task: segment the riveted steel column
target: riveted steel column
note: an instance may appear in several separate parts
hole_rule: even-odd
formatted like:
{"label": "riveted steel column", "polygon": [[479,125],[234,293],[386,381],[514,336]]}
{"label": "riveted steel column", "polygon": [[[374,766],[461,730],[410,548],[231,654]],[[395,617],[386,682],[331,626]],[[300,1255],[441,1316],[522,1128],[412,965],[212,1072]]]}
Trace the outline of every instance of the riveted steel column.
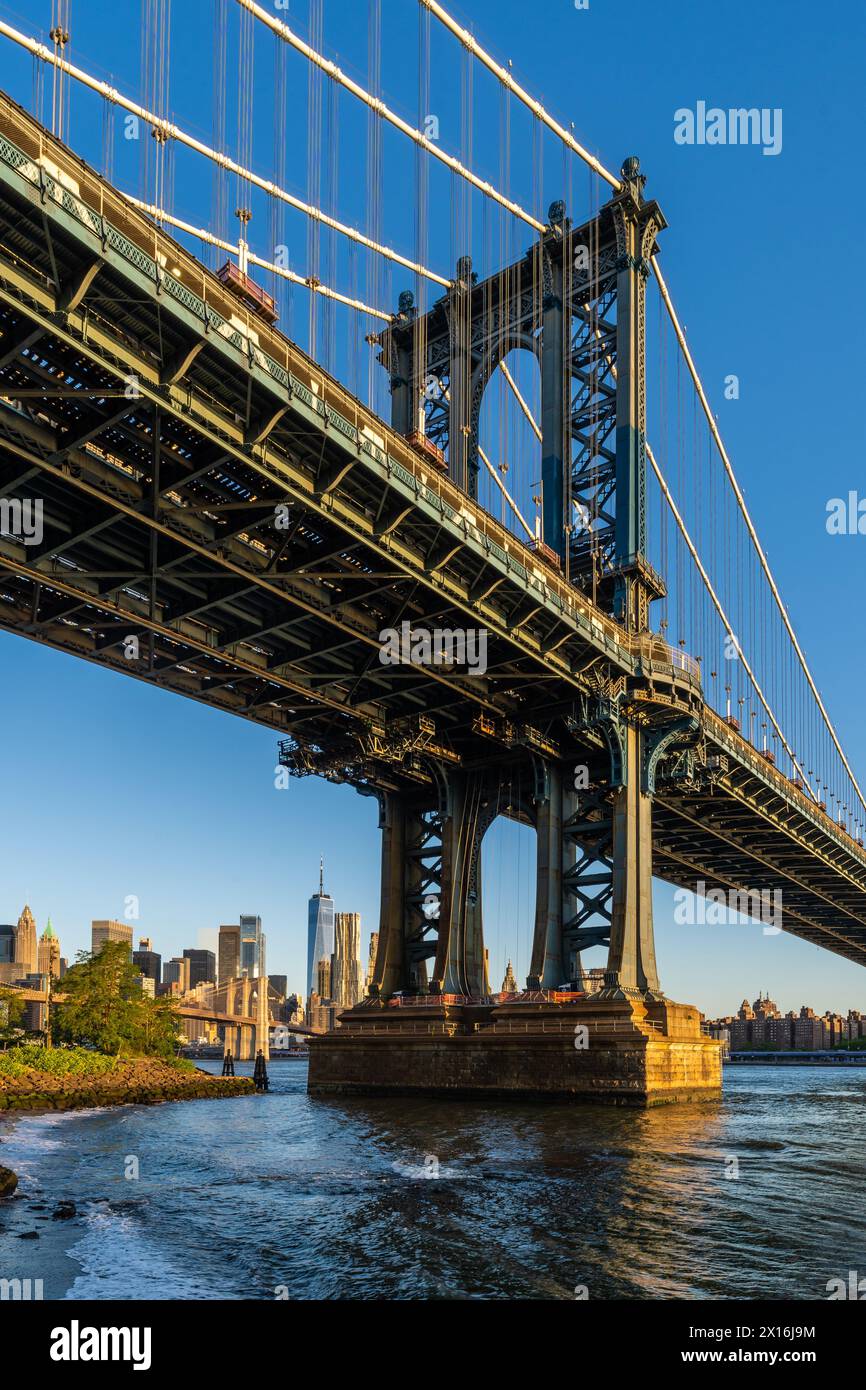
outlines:
{"label": "riveted steel column", "polygon": [[[561,256],[551,254],[542,248],[543,270],[541,381],[542,474],[543,492],[542,523],[542,540],[564,559],[565,551],[564,478],[565,416],[566,411],[563,288],[563,268]],[[559,208],[555,204],[551,209],[551,217]]]}
{"label": "riveted steel column", "polygon": [[450,335],[450,366],[448,452],[449,475],[463,490],[472,491],[469,464],[471,421],[471,299],[472,285],[471,258],[461,257],[457,265],[457,277],[449,295],[448,304]]}
{"label": "riveted steel column", "polygon": [[615,563],[619,572],[614,601],[614,614],[629,631],[642,631],[648,624],[649,593],[641,569],[645,564],[647,549],[645,308],[646,283],[657,232],[667,224],[656,202],[644,202],[642,191],[646,179],[640,174],[638,160],[632,156],[623,163],[621,192],[610,203],[617,240],[617,294],[616,479]]}
{"label": "riveted steel column", "polygon": [[537,868],[535,922],[531,961],[527,984],[528,989],[550,989],[562,984],[566,978],[562,937],[563,915],[563,878],[564,860],[574,850],[562,839],[564,793],[562,770],[551,764],[548,770],[550,795],[538,803],[536,821]]}
{"label": "riveted steel column", "polygon": [[431,986],[433,992],[462,994],[477,997],[487,992],[487,979],[484,955],[481,885],[480,844],[486,826],[480,816],[483,791],[483,775],[449,772],[448,812],[443,821],[441,891],[438,945]]}
{"label": "riveted steel column", "polygon": [[611,935],[607,969],[612,983],[624,989],[658,992],[659,984],[655,957],[652,906],[652,880],[651,799],[642,789],[640,754],[640,730],[628,726],[625,731],[625,783],[614,794],[613,849],[613,893]]}
{"label": "riveted steel column", "polygon": [[380,801],[381,857],[381,893],[379,931],[376,957],[369,989],[370,994],[385,999],[404,985],[405,971],[405,930],[406,914],[405,891],[405,840],[406,810],[404,800],[398,793],[382,793]]}

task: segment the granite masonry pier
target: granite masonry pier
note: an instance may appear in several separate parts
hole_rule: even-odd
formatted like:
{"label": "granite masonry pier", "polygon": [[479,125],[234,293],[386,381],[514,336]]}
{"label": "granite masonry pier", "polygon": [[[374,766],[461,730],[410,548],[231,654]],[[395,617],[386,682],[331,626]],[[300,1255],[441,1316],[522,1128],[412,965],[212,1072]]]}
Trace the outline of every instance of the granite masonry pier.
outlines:
{"label": "granite masonry pier", "polygon": [[498,1004],[401,1001],[399,1006],[381,1006],[370,1000],[344,1013],[338,1030],[310,1040],[309,1094],[426,1095],[461,1098],[508,1098],[554,1102],[596,1102],[644,1107],[667,1103],[715,1100],[721,1095],[721,1044],[701,1033],[699,1010],[661,998],[630,998],[593,996],[563,1003],[525,997]]}

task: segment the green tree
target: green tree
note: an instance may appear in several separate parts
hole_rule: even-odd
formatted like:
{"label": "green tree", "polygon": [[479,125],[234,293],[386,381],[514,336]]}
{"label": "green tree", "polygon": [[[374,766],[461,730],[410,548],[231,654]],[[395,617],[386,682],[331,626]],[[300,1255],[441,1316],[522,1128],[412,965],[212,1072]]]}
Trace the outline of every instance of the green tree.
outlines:
{"label": "green tree", "polygon": [[121,1052],[169,1057],[174,1053],[179,1021],[169,999],[154,1000],[145,994],[139,982],[137,969],[131,962],[128,949],[123,943],[105,942],[97,953],[79,952],[75,964],[58,985],[57,992],[66,997],[55,1005],[53,1033],[55,1039],[94,1046],[104,1053],[115,1055]]}
{"label": "green tree", "polygon": [[23,1026],[25,1003],[17,990],[0,988],[0,1042],[7,1042],[13,1039]]}

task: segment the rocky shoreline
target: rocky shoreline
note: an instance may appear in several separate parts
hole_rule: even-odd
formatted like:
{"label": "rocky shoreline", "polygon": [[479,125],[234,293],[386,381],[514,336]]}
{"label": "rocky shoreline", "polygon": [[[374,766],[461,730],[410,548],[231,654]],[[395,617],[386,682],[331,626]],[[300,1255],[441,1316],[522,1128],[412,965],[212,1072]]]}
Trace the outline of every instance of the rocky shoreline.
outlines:
{"label": "rocky shoreline", "polygon": [[38,1298],[63,1299],[83,1272],[81,1258],[70,1253],[91,1231],[90,1212],[121,1213],[123,1205],[110,1185],[105,1190],[116,1200],[113,1208],[102,1194],[86,1196],[70,1180],[68,1159],[54,1181],[46,1183],[42,1166],[52,1156],[37,1145],[38,1172],[33,1174],[34,1153],[19,1163],[20,1139],[33,1131],[44,1134],[43,1121],[52,1126],[47,1132],[60,1138],[59,1148],[75,1141],[63,1136],[86,1133],[86,1114],[105,1108],[161,1104],[172,1101],[225,1098],[256,1094],[250,1078],[222,1078],[197,1069],[182,1070],[150,1058],[117,1062],[98,1073],[56,1075],[32,1068],[13,1076],[0,1075],[0,1272],[39,1286]]}
{"label": "rocky shoreline", "polygon": [[15,1076],[0,1075],[0,1112],[49,1112],[133,1104],[158,1104],[170,1101],[232,1097],[254,1093],[253,1081],[245,1077],[221,1078],[197,1069],[191,1072],[180,1070],[158,1060],[148,1059],[118,1060],[111,1070],[98,1075],[52,1074],[34,1069]]}

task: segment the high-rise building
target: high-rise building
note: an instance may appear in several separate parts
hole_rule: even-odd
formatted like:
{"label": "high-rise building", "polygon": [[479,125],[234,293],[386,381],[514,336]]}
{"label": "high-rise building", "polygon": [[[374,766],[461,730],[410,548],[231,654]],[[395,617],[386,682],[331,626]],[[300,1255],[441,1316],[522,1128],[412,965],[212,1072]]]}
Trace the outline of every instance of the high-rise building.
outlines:
{"label": "high-rise building", "polygon": [[10,924],[0,925],[0,985],[14,983],[18,976],[18,968],[15,964],[16,927]]}
{"label": "high-rise building", "polygon": [[141,938],[138,950],[133,952],[132,961],[140,972],[142,978],[150,980],[158,984],[162,978],[162,955],[153,951],[150,938]]}
{"label": "high-rise building", "polygon": [[133,939],[133,929],[130,924],[108,919],[92,920],[92,938],[91,949],[93,953],[97,953],[105,942],[117,942],[127,946],[131,956]]}
{"label": "high-rise building", "polygon": [[215,983],[216,977],[216,959],[214,953],[204,949],[188,948],[183,950],[183,955],[189,962],[189,988],[193,988],[200,983]]}
{"label": "high-rise building", "polygon": [[15,946],[16,928],[10,924],[1,924],[0,929],[0,965],[13,964],[15,959]]}
{"label": "high-rise building", "polygon": [[240,964],[240,927],[236,925],[221,925],[219,929],[218,950],[218,983],[223,984],[234,979],[240,978],[241,973]]}
{"label": "high-rise building", "polygon": [[264,938],[261,928],[261,918],[253,915],[240,915],[240,974],[249,978],[257,978],[264,973]]}
{"label": "high-rise building", "polygon": [[364,995],[364,974],[360,961],[361,919],[358,913],[337,913],[335,919],[335,945],[331,960],[331,998],[333,1003],[343,1008],[353,1007]]}
{"label": "high-rise building", "polygon": [[334,950],[334,905],[332,897],[324,892],[323,881],[323,860],[320,860],[320,881],[318,893],[311,896],[308,907],[308,944],[306,992],[308,996],[317,990],[316,974],[319,961],[326,957],[329,962]]}
{"label": "high-rise building", "polygon": [[268,977],[271,990],[277,994],[282,1000],[287,997],[287,975],[275,975],[271,974]]}
{"label": "high-rise building", "polygon": [[310,993],[316,992],[320,1001],[330,1000],[332,987],[331,982],[332,970],[331,959],[322,957],[317,964],[315,990]]}
{"label": "high-rise building", "polygon": [[17,925],[15,939],[15,964],[20,970],[21,978],[37,973],[38,963],[38,956],[37,933],[35,920],[29,906],[25,905]]}
{"label": "high-rise building", "polygon": [[170,986],[177,986],[177,992],[185,993],[189,990],[190,962],[186,957],[175,957],[165,963],[163,967],[163,984]]}
{"label": "high-rise building", "polygon": [[60,978],[60,943],[53,930],[50,917],[38,945],[38,973],[56,979]]}

